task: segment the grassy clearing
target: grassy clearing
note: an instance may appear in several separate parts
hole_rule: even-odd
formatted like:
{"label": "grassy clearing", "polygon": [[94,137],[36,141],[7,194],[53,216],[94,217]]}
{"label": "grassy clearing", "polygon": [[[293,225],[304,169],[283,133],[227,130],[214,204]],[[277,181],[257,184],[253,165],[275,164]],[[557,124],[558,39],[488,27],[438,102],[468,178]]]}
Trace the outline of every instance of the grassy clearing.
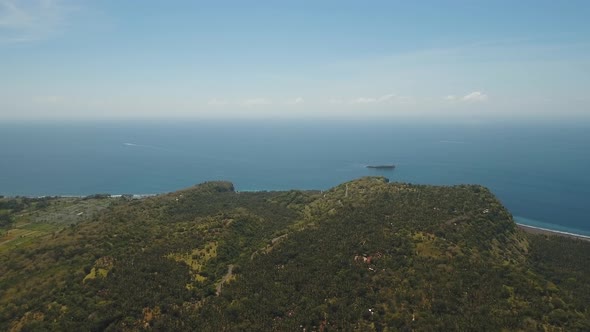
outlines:
{"label": "grassy clearing", "polygon": [[38,223],[30,223],[28,224],[23,226],[22,229],[40,232],[46,233],[48,232],[52,232],[61,228],[60,226],[52,224]]}
{"label": "grassy clearing", "polygon": [[423,257],[438,258],[442,256],[441,250],[437,247],[435,243],[436,237],[434,234],[418,232],[413,235],[413,239],[416,244],[416,250],[417,254]]}
{"label": "grassy clearing", "polygon": [[94,265],[89,274],[84,277],[83,282],[85,282],[88,280],[95,279],[98,277],[103,278],[107,278],[108,274],[113,267],[115,262],[111,256],[104,256],[98,259],[97,259]]}
{"label": "grassy clearing", "polygon": [[[44,227],[40,226],[36,227],[20,228],[11,229],[5,232],[0,239],[0,253],[11,249],[21,247],[25,247],[35,242],[37,238],[41,237],[48,234],[56,228],[50,226],[52,225],[48,225],[49,227]],[[47,228],[47,230],[43,229]]]}
{"label": "grassy clearing", "polygon": [[109,270],[106,269],[93,267],[90,273],[84,277],[83,282],[86,282],[87,280],[96,279],[97,277],[106,278],[108,274]]}
{"label": "grassy clearing", "polygon": [[[98,199],[64,198],[58,198],[50,201],[50,205],[40,208],[34,206],[30,207],[25,210],[12,214],[15,221],[11,229],[0,229],[0,253],[16,248],[20,248],[25,247],[35,242],[40,238],[44,236],[48,236],[57,231],[67,226],[89,220],[98,213],[112,204],[116,199],[112,198]],[[0,213],[8,213],[8,210],[2,210]]]}
{"label": "grassy clearing", "polygon": [[54,223],[67,225],[79,223],[80,222],[89,219],[112,204],[115,199],[113,198],[97,199],[88,199],[84,200],[80,198],[60,198],[53,201],[48,207],[31,212],[29,216],[31,221],[41,223]]}
{"label": "grassy clearing", "polygon": [[209,242],[202,248],[198,249],[194,249],[189,253],[172,253],[167,255],[166,257],[175,261],[183,263],[187,265],[190,269],[195,281],[200,282],[204,282],[207,278],[199,274],[202,270],[203,266],[211,259],[217,256],[217,242]]}

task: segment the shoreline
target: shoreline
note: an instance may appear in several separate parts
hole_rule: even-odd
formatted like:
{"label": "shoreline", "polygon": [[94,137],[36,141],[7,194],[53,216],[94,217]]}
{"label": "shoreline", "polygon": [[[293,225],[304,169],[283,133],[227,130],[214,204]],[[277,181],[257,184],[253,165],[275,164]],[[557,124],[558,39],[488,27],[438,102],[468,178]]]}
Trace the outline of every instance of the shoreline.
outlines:
{"label": "shoreline", "polygon": [[157,196],[167,194],[169,193],[152,193],[150,194],[101,194],[79,195],[68,195],[70,194],[62,195],[36,195],[38,196],[32,195],[0,195],[0,199],[4,198],[5,199],[15,199],[19,198],[36,199],[41,199],[48,198],[52,199],[71,198],[77,198],[81,199],[95,197],[104,195],[104,197],[112,198],[116,198],[127,197],[137,199]]}
{"label": "shoreline", "polygon": [[517,227],[526,233],[535,234],[547,235],[560,236],[577,239],[588,241],[590,241],[590,236],[561,231],[544,228],[539,227],[516,223]]}

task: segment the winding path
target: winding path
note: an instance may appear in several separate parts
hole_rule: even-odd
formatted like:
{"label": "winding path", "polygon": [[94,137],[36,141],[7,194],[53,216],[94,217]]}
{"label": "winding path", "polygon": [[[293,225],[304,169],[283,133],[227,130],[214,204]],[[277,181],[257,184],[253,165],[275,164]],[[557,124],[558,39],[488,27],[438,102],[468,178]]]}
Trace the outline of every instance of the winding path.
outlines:
{"label": "winding path", "polygon": [[228,270],[226,274],[217,285],[216,288],[216,294],[217,296],[221,295],[222,287],[223,284],[227,282],[232,275],[234,265],[232,264],[231,264],[228,266]]}

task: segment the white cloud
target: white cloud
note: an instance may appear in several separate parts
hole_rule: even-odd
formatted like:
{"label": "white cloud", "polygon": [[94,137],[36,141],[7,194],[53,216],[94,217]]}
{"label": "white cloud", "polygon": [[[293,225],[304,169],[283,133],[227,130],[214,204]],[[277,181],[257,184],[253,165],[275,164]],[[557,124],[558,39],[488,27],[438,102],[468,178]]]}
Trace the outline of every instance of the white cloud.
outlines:
{"label": "white cloud", "polygon": [[214,98],[215,99],[208,100],[210,101],[206,104],[213,106],[219,106],[228,105],[229,103],[228,101],[224,100],[222,100]]}
{"label": "white cloud", "polygon": [[377,99],[376,98],[368,97],[360,97],[351,101],[351,103],[365,104],[372,103],[376,103],[377,101]]}
{"label": "white cloud", "polygon": [[34,0],[28,1],[6,0],[0,0],[0,42],[9,43],[34,41],[42,39],[56,32],[60,27],[64,25],[67,14],[72,10],[66,7],[61,0]]}
{"label": "white cloud", "polygon": [[335,98],[333,98],[328,100],[328,104],[337,105],[339,105],[345,103],[345,101],[341,99]]}
{"label": "white cloud", "polygon": [[294,105],[304,103],[304,99],[301,97],[297,97],[297,98],[290,100],[289,100],[285,103],[289,105]]}
{"label": "white cloud", "polygon": [[241,105],[246,106],[254,106],[267,105],[272,104],[272,101],[268,99],[264,98],[251,98],[253,99],[248,99],[241,102]]}
{"label": "white cloud", "polygon": [[4,29],[13,29],[22,28],[28,26],[32,23],[32,17],[16,5],[15,2],[3,0],[4,1],[0,1],[0,27]]}
{"label": "white cloud", "polygon": [[409,97],[399,96],[392,94],[388,94],[378,97],[361,97],[351,100],[350,103],[355,104],[376,104],[396,102],[406,103],[413,99]]}
{"label": "white cloud", "polygon": [[481,102],[486,101],[488,100],[488,96],[485,94],[479,91],[475,91],[466,95],[461,98],[462,101],[471,102]]}
{"label": "white cloud", "polygon": [[378,98],[377,97],[377,102],[379,103],[391,101],[395,100],[398,97],[394,94],[390,94],[382,96]]}
{"label": "white cloud", "polygon": [[395,98],[395,102],[401,104],[413,104],[417,101],[415,97],[409,96],[396,96]]}
{"label": "white cloud", "polygon": [[442,98],[446,101],[451,102],[484,102],[488,100],[490,98],[486,94],[479,91],[475,91],[461,97],[459,97],[455,95],[448,95]]}
{"label": "white cloud", "polygon": [[33,102],[39,104],[46,104],[44,105],[51,104],[56,104],[61,103],[65,101],[65,99],[63,96],[55,95],[49,95],[45,96],[38,96],[33,98]]}

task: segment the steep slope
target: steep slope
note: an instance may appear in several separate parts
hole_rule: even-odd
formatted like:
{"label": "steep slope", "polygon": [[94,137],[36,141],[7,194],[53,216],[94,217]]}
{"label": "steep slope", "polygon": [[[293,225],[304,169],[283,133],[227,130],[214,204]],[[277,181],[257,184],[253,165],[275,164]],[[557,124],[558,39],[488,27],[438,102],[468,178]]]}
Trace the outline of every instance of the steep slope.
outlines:
{"label": "steep slope", "polygon": [[243,268],[235,283],[228,286],[221,298],[210,302],[201,328],[220,329],[231,326],[236,330],[294,330],[303,327],[309,330],[335,329],[383,330],[387,329],[458,330],[540,329],[552,326],[545,307],[553,296],[551,288],[543,278],[529,271],[526,263],[529,244],[512,221],[510,215],[486,189],[479,186],[438,187],[388,183],[381,178],[368,178],[341,185],[326,193],[304,209],[305,222],[300,231],[291,233],[278,247]]}
{"label": "steep slope", "polygon": [[517,229],[510,214],[486,188],[475,186],[444,187],[391,183],[384,178],[371,177],[345,183],[325,192],[235,192],[230,182],[211,182],[166,195],[138,200],[119,199],[88,221],[71,226],[26,247],[9,249],[0,256],[0,330],[130,330],[153,329],[184,330],[307,330],[590,330],[587,302],[590,293],[586,268],[575,263],[590,260],[590,243],[526,235]]}

